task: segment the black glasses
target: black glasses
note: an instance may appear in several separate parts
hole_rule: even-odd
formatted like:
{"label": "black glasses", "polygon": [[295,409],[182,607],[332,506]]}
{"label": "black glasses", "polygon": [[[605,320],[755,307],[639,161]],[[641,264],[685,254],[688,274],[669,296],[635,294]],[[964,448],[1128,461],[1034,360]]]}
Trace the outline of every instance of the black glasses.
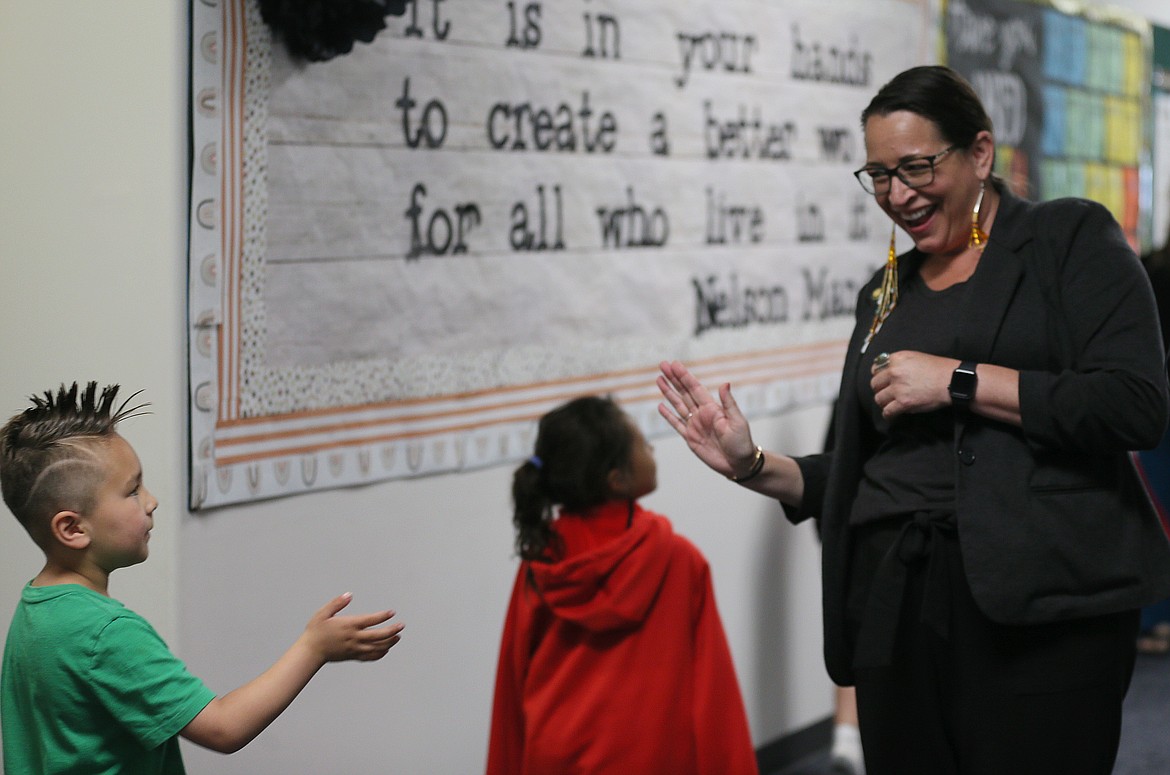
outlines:
{"label": "black glasses", "polygon": [[920,188],[933,182],[935,175],[935,166],[939,160],[959,146],[953,145],[933,155],[909,159],[892,168],[883,167],[879,165],[868,165],[853,173],[865,191],[870,194],[885,194],[890,190],[892,176],[897,176],[908,188]]}

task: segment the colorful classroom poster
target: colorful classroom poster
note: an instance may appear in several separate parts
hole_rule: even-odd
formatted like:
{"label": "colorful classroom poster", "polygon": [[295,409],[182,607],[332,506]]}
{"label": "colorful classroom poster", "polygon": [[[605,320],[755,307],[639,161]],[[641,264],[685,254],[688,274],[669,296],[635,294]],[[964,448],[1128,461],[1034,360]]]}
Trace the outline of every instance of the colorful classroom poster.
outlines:
{"label": "colorful classroom poster", "polygon": [[1147,131],[1150,67],[1150,24],[1139,17],[1081,7],[1069,2],[1033,2],[1026,0],[947,0],[944,17],[947,62],[969,79],[987,105],[997,133],[997,170],[1021,194],[1038,200],[1080,195],[1102,202],[1114,213],[1135,248],[1140,250],[1143,230],[1142,166],[1148,159]]}

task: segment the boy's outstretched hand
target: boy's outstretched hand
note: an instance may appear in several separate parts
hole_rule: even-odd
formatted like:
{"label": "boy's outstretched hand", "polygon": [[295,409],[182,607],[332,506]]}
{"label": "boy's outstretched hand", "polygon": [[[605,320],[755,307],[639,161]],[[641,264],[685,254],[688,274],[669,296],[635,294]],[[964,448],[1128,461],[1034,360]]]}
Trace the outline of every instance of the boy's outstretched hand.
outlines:
{"label": "boy's outstretched hand", "polygon": [[339,612],[346,608],[352,600],[352,595],[347,592],[326,603],[312,617],[306,627],[305,634],[309,646],[318,653],[323,663],[349,660],[372,661],[381,659],[400,639],[404,624],[396,623],[383,627],[377,626],[390,620],[396,613],[391,609],[367,614],[339,616]]}
{"label": "boy's outstretched hand", "polygon": [[227,694],[212,700],[179,734],[199,745],[224,753],[234,752],[250,742],[284,710],[325,663],[348,660],[378,661],[399,641],[403,625],[398,623],[379,627],[395,615],[395,611],[385,610],[369,614],[337,616],[353,599],[349,592],[332,599],[315,613],[295,643],[267,670],[255,679]]}

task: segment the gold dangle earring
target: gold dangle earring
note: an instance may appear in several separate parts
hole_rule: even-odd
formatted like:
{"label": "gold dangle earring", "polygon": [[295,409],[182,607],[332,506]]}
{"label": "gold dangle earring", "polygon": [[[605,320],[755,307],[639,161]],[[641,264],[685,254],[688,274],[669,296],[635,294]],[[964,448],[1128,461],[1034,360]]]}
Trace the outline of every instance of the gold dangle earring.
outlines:
{"label": "gold dangle earring", "polygon": [[871,341],[896,305],[898,298],[898,272],[896,246],[896,235],[897,225],[893,224],[887,260],[880,287],[873,292],[876,305],[874,317],[861,349],[861,353],[865,353]]}
{"label": "gold dangle earring", "polygon": [[987,233],[982,230],[979,225],[979,217],[980,209],[985,190],[985,184],[981,183],[980,191],[972,213],[971,233],[969,239],[968,248],[975,247],[981,250],[985,247],[988,237]]}

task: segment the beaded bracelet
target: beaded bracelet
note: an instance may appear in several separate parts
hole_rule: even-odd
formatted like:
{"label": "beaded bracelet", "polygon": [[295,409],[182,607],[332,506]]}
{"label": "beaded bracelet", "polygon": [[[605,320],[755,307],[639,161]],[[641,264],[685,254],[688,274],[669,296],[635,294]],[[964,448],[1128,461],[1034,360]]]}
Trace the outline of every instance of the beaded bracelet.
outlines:
{"label": "beaded bracelet", "polygon": [[762,471],[765,461],[764,451],[762,446],[757,445],[754,458],[750,469],[745,475],[741,476],[732,475],[727,478],[733,481],[741,484],[755,477]]}

